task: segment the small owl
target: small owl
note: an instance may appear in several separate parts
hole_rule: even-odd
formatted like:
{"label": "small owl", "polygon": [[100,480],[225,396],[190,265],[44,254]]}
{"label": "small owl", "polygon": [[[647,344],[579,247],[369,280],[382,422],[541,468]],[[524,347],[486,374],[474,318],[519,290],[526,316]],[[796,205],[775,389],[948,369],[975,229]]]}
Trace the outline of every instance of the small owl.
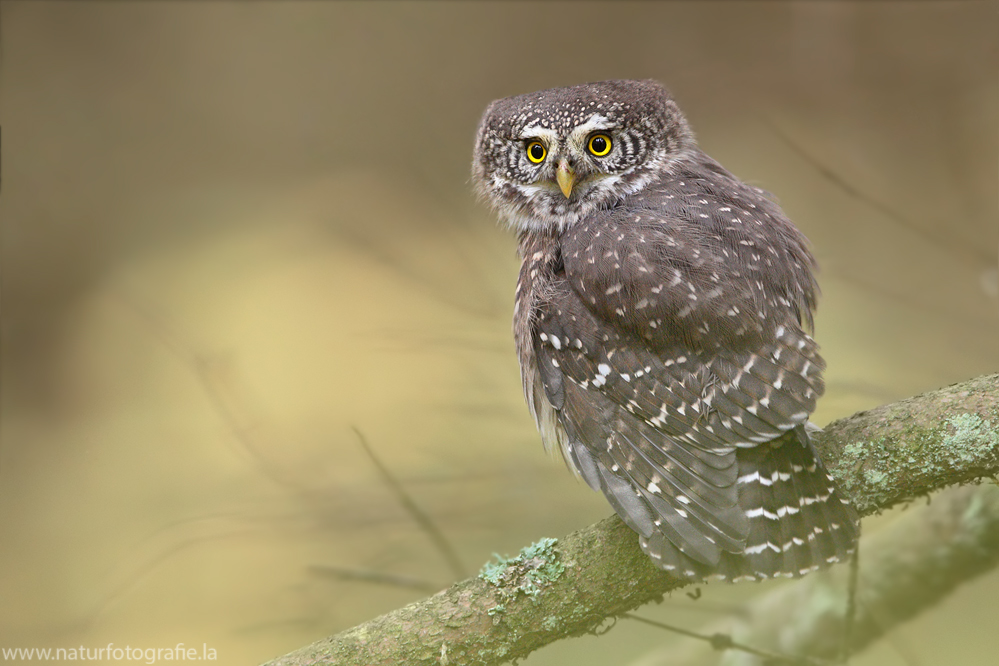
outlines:
{"label": "small owl", "polygon": [[823,390],[823,360],[808,333],[816,300],[815,263],[805,240],[766,191],[744,184],[698,148],[687,122],[669,93],[655,81],[616,80],[548,90],[494,101],[485,111],[477,135],[472,170],[476,190],[518,234],[521,265],[514,312],[514,330],[527,400],[547,449],[558,449],[569,466],[592,488],[603,493],[619,516],[638,534],[642,549],[661,568],[689,581],[716,578],[731,581],[800,576],[847,558],[857,546],[858,514],[829,477],[808,438],[808,418]]}

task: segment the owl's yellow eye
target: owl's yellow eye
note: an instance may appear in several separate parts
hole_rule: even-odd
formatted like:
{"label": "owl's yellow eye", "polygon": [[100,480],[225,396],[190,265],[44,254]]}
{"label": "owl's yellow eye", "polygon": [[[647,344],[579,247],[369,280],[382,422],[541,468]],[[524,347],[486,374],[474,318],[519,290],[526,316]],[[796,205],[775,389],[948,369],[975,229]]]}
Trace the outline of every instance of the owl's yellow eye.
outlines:
{"label": "owl's yellow eye", "polygon": [[603,134],[593,134],[588,141],[588,148],[591,154],[598,157],[606,156],[611,150],[612,144],[610,136]]}
{"label": "owl's yellow eye", "polygon": [[530,161],[536,164],[543,162],[547,154],[547,151],[544,145],[539,141],[531,141],[527,146],[527,154]]}

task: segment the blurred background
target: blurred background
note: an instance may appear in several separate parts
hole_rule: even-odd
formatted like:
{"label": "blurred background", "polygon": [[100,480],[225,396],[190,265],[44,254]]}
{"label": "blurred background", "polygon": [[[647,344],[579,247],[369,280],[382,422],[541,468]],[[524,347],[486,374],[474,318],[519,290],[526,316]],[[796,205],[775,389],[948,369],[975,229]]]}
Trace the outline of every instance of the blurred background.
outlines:
{"label": "blurred background", "polygon": [[[828,362],[827,393],[814,417],[819,424],[880,404],[999,369],[997,10],[993,2],[329,3],[4,3],[2,7],[2,414],[0,439],[0,646],[210,646],[222,664],[255,664],[426,595],[418,589],[332,577],[326,566],[446,584],[458,575],[403,509],[359,438],[449,538],[467,575],[496,553],[511,554],[543,536],[559,536],[610,514],[605,502],[544,453],[523,401],[510,327],[517,264],[514,239],[475,203],[468,184],[472,142],[481,111],[494,98],[605,78],[656,78],[672,89],[706,151],[742,178],[773,192],[811,240],[822,267],[817,336]],[[999,574],[993,573],[894,633],[855,665],[994,664]],[[622,621],[605,636],[563,641],[531,655],[527,666],[626,663],[674,639],[652,628]],[[712,586],[696,602],[681,594],[641,613],[695,628],[767,585]]]}

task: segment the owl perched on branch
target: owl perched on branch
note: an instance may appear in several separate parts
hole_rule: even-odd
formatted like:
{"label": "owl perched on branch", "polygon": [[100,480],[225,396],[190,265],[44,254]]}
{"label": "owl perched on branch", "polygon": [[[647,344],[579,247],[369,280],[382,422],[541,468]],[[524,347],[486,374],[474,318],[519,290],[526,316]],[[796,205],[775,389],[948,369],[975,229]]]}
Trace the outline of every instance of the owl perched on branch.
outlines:
{"label": "owl perched on branch", "polygon": [[522,265],[516,293],[514,329],[527,400],[546,447],[559,449],[570,467],[594,489],[602,492],[622,519],[639,535],[641,547],[656,565],[681,578],[739,580],[802,575],[847,558],[857,546],[857,514],[828,475],[809,440],[806,424],[823,389],[823,360],[809,334],[817,290],[807,241],[765,191],[744,184],[699,150],[685,118],[667,91],[656,82],[618,80],[561,88],[497,100],[486,109],[477,134],[472,171],[476,190],[518,234]]}

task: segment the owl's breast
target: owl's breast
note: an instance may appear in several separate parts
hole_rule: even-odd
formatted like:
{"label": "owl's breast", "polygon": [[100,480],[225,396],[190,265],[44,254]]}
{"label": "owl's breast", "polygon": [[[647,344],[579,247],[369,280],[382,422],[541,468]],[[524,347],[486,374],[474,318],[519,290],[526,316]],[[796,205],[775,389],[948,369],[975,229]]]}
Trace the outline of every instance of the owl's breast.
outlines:
{"label": "owl's breast", "polygon": [[559,282],[564,280],[560,243],[555,236],[546,234],[524,233],[520,237],[519,252],[522,262],[515,295],[513,329],[526,401],[548,451],[559,450],[568,462],[566,433],[558,418],[555,404],[547,393],[537,358],[535,326],[540,311],[549,301]]}

